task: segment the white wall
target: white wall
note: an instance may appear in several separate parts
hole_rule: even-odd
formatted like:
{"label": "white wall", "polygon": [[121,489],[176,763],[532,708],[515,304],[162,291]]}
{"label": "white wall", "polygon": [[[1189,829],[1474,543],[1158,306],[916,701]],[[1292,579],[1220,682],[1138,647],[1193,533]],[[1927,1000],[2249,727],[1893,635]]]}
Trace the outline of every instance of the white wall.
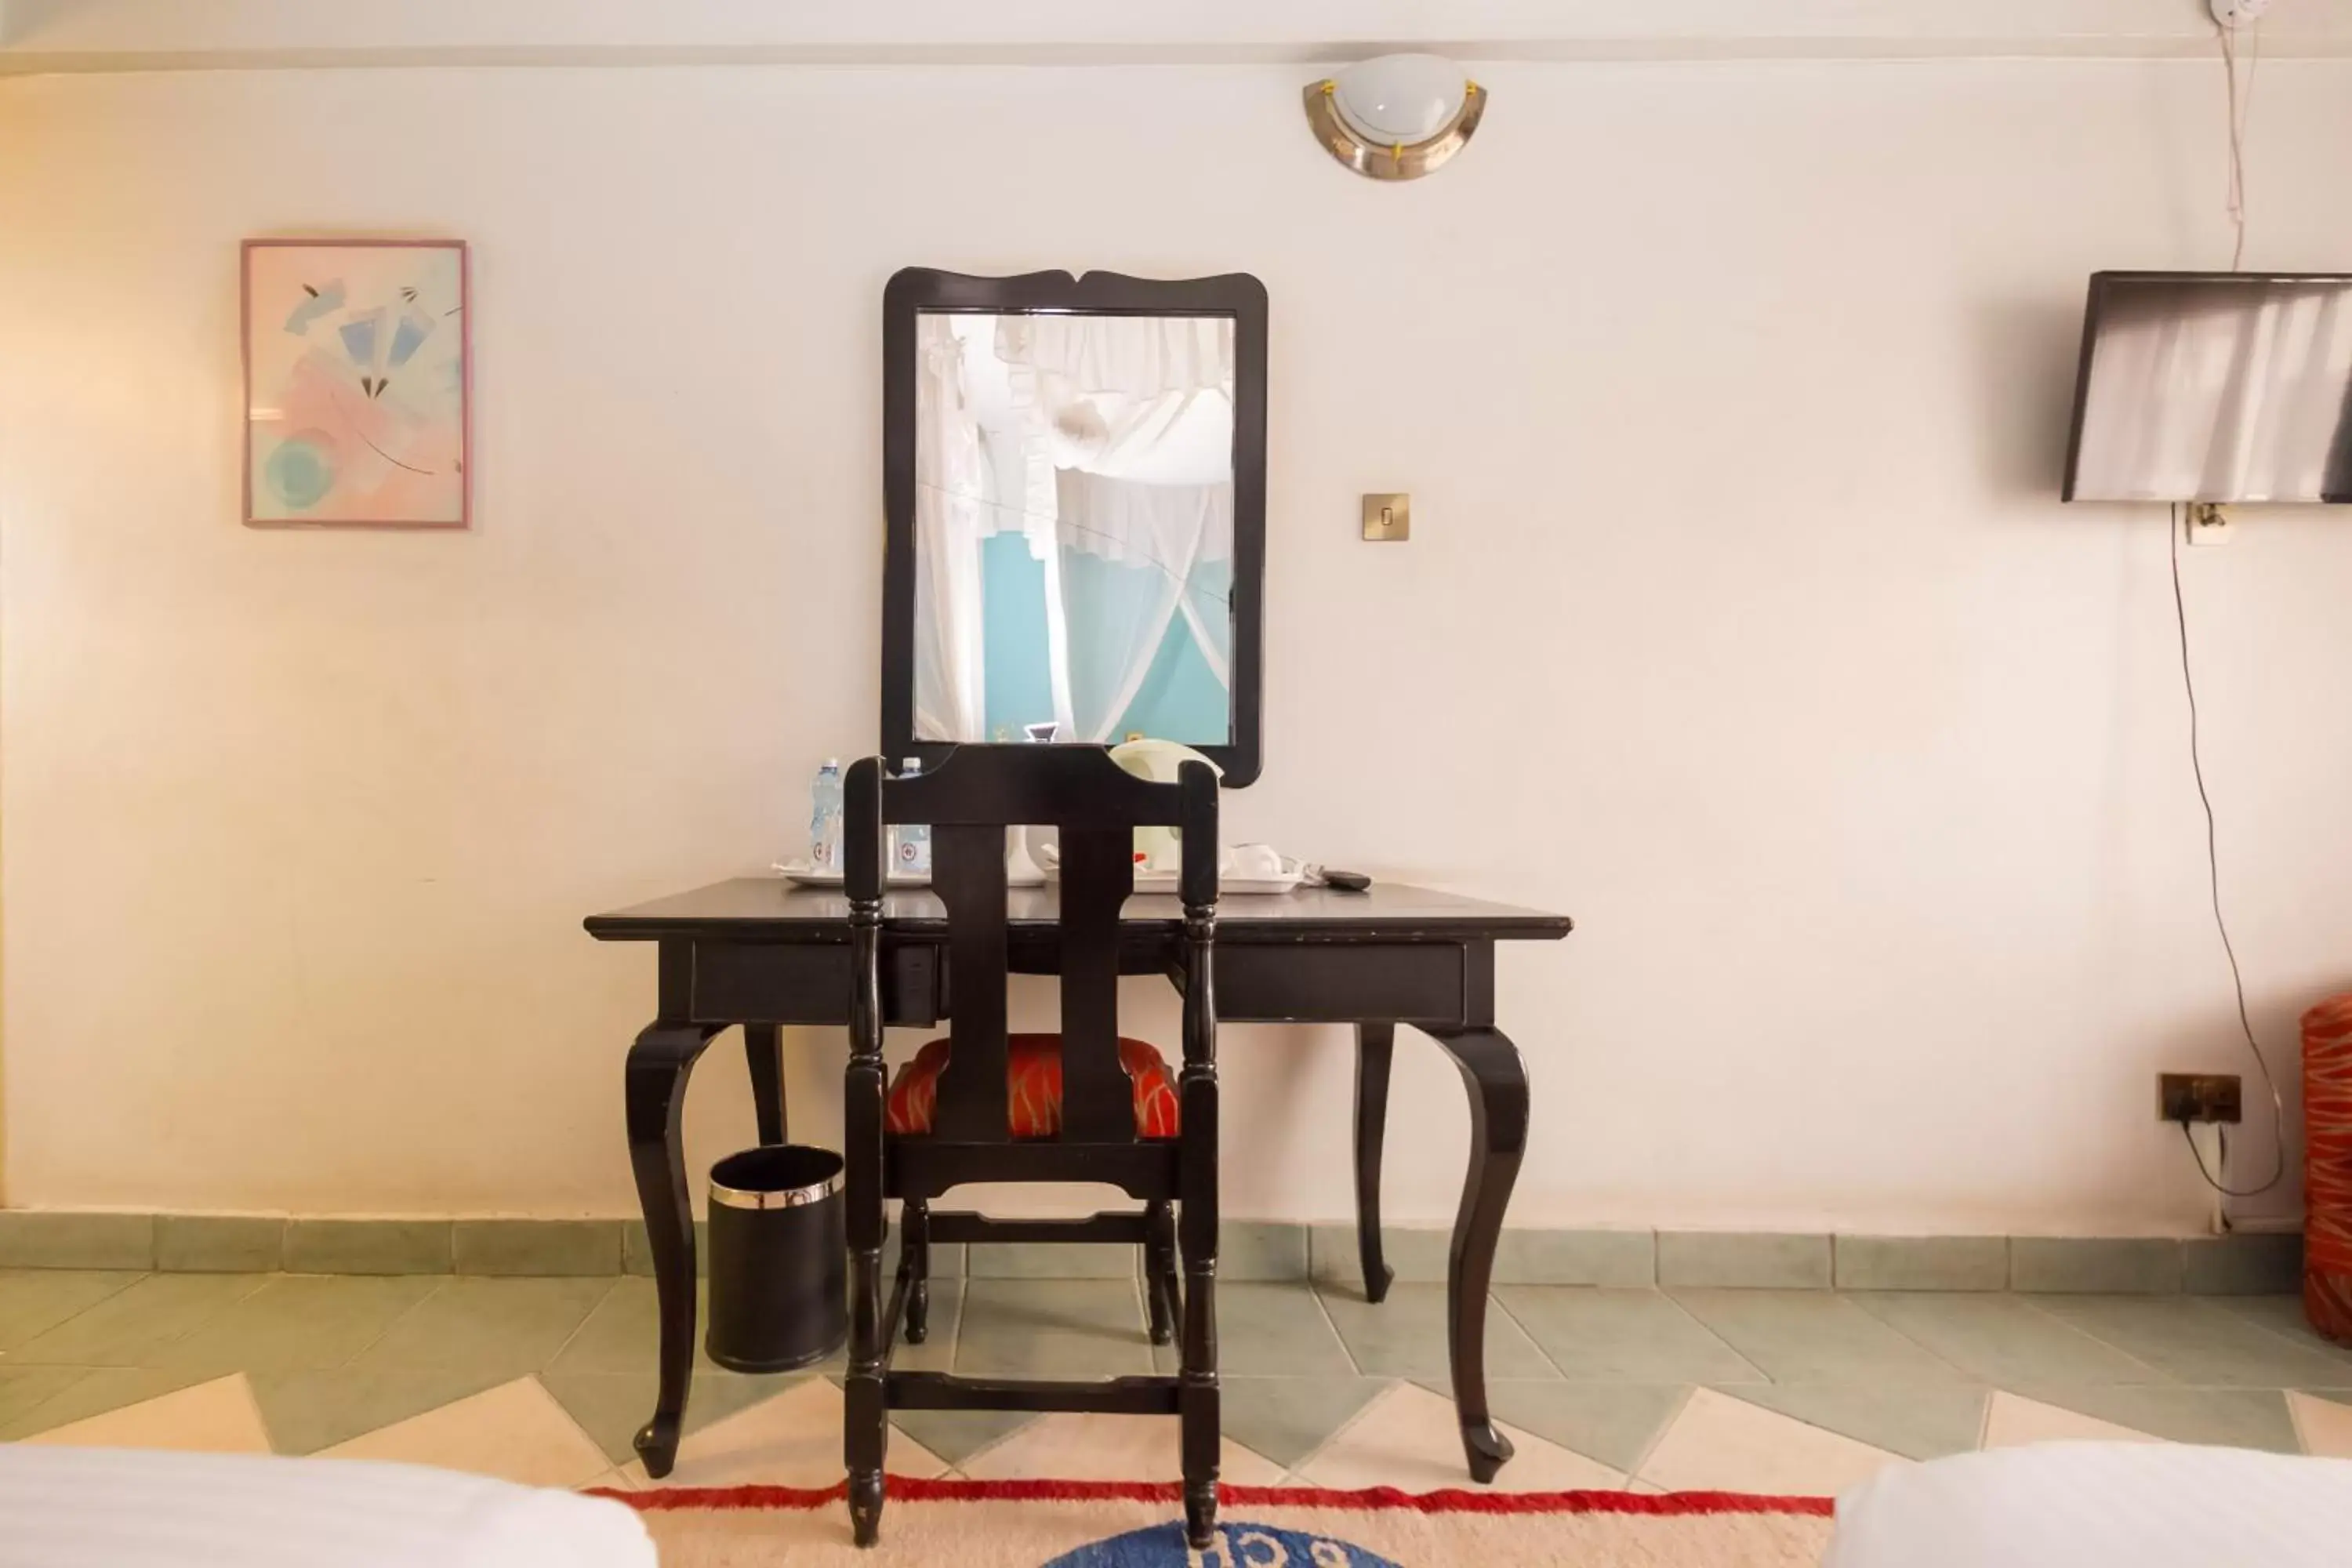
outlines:
{"label": "white wall", "polygon": [[[878,662],[878,294],[896,266],[1257,272],[1274,300],[1266,774],[1230,806],[1234,837],[1575,913],[1575,937],[1503,959],[1503,1012],[1537,1075],[1536,1132],[1515,1221],[1944,1230],[2188,1229],[2203,1209],[2176,1133],[2152,1118],[2157,1068],[2242,1066],[2209,917],[2158,515],[2054,502],[2084,276],[2096,266],[2215,265],[2224,256],[2217,66],[2048,61],[1483,66],[1496,105],[1472,150],[1433,181],[1391,189],[1344,175],[1304,133],[1293,68],[388,70],[25,79],[0,83],[0,816],[5,840],[6,1198],[15,1205],[577,1214],[632,1206],[618,1113],[622,1047],[651,1009],[652,953],[590,942],[584,913],[761,866],[797,823],[814,760],[871,740]],[[247,531],[237,525],[236,240],[248,235],[457,234],[475,247],[478,527],[460,537]],[[2352,978],[2351,520],[2273,513],[2188,565],[2229,895],[2260,1026],[2287,1063],[2294,1010]],[[1349,1044],[1339,1032],[1234,1028],[1226,1038],[1230,1213],[1336,1218],[1348,1211]],[[2266,63],[2256,110],[2253,264],[2352,268],[2352,65]],[[1401,1060],[1389,1191],[1398,1218],[1449,1217],[1467,1132],[1458,1087],[1433,1049]],[[750,1136],[732,1042],[708,1063],[688,1117],[698,1162]],[[831,1126],[837,1037],[791,1043],[803,1127]],[[1354,540],[1358,491],[1414,491],[1410,546]]]}

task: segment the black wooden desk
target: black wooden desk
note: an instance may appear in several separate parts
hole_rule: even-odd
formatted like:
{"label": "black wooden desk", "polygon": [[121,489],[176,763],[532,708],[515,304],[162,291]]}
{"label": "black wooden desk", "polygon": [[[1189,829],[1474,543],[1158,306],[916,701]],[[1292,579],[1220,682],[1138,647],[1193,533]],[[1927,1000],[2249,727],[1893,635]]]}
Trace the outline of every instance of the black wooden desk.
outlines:
{"label": "black wooden desk", "polygon": [[[1567,918],[1407,887],[1380,886],[1364,895],[1305,889],[1286,896],[1232,896],[1220,902],[1215,976],[1220,1022],[1350,1023],[1358,1035],[1355,1139],[1360,1247],[1368,1296],[1381,1300],[1391,1279],[1381,1250],[1378,1187],[1394,1027],[1408,1023],[1432,1037],[1459,1067],[1469,1096],[1473,1143],[1449,1255],[1449,1344],[1453,1383],[1469,1470],[1484,1483],[1512,1453],[1488,1417],[1483,1353],[1487,1291],[1498,1232],[1527,1142],[1529,1097],[1522,1058],[1495,1023],[1495,942],[1503,940],[1559,940],[1571,929]],[[742,1026],[762,1142],[784,1140],[780,1026],[847,1024],[851,988],[848,911],[843,897],[762,878],[735,879],[586,921],[598,939],[658,943],[658,1016],[638,1035],[626,1058],[625,1108],[632,1162],[650,1241],[660,1309],[660,1383],[656,1411],[635,1441],[651,1476],[667,1475],[674,1462],[693,1363],[698,1266],[679,1124],[688,1072],[711,1038],[730,1026]],[[885,1014],[890,1025],[935,1025],[951,1006],[942,909],[928,891],[890,896],[883,935]],[[1181,912],[1173,896],[1137,895],[1126,905],[1121,931],[1123,973],[1167,973],[1179,942]],[[1050,888],[1012,891],[1009,938],[1017,972],[1055,972],[1057,904]]]}

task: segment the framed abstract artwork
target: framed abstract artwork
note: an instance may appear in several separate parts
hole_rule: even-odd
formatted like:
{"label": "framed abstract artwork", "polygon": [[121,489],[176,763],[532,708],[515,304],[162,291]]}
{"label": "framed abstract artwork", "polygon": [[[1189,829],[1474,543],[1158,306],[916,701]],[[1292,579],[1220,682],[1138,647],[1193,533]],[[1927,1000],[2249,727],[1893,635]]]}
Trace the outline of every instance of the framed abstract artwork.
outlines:
{"label": "framed abstract artwork", "polygon": [[247,525],[464,528],[470,522],[468,252],[461,240],[257,240],[244,242],[242,309],[246,405],[244,511]]}

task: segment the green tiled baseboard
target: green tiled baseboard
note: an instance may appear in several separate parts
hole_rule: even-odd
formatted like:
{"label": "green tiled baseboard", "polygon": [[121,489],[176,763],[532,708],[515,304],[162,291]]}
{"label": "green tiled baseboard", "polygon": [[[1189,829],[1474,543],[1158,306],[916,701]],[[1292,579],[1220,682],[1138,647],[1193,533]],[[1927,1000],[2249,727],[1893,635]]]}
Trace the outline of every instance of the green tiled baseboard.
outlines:
{"label": "green tiled baseboard", "polygon": [[1661,1231],[1656,1236],[1658,1282],[1663,1286],[1828,1289],[1833,1277],[1833,1238],[1822,1234],[1795,1234]]}
{"label": "green tiled baseboard", "polygon": [[[2289,1293],[2300,1288],[2301,1238],[2290,1233],[2182,1238],[1918,1237],[1608,1229],[1505,1229],[1496,1252],[1495,1284],[1808,1289],[2226,1295]],[[653,1272],[641,1220],[385,1219],[0,1210],[0,1268],[157,1269],[165,1271],[581,1276]],[[1353,1225],[1245,1221],[1222,1227],[1220,1275],[1236,1282],[1304,1279],[1360,1290],[1358,1243]],[[1135,1249],[1101,1247],[950,1246],[934,1247],[934,1278],[1132,1278]],[[1384,1229],[1384,1258],[1398,1281],[1441,1283],[1446,1275],[1451,1233],[1436,1226]],[[896,1268],[896,1229],[886,1247],[886,1267]],[[698,1259],[707,1265],[707,1243],[698,1224]]]}
{"label": "green tiled baseboard", "polygon": [[159,1215],[154,1219],[154,1268],[163,1271],[210,1272],[269,1272],[282,1267],[287,1220],[278,1216]]}
{"label": "green tiled baseboard", "polygon": [[155,1220],[152,1215],[18,1210],[0,1210],[0,1268],[49,1268],[91,1269],[144,1269],[152,1266],[155,1255]]}
{"label": "green tiled baseboard", "polygon": [[2297,1234],[2242,1234],[2223,1237],[2200,1237],[2183,1241],[2183,1291],[2193,1295],[2251,1295],[2284,1293],[2299,1290],[2303,1256],[2302,1237]]}
{"label": "green tiled baseboard", "polygon": [[300,1273],[383,1275],[446,1274],[453,1270],[453,1222],[443,1220],[294,1218],[287,1222],[282,1265],[287,1271]]}
{"label": "green tiled baseboard", "polygon": [[2114,1238],[2013,1237],[2011,1243],[2011,1287],[2019,1290],[2054,1293],[2179,1294],[2185,1274],[2183,1242],[2166,1238],[2129,1237]]}
{"label": "green tiled baseboard", "polygon": [[2009,1238],[1998,1237],[1896,1237],[1840,1235],[1834,1238],[1834,1283],[1839,1289],[1866,1290],[1999,1291],[2010,1287],[2011,1252]]}
{"label": "green tiled baseboard", "polygon": [[452,1224],[451,1254],[455,1273],[473,1275],[545,1276],[610,1276],[622,1271],[622,1235],[616,1222],[593,1220],[460,1219]]}

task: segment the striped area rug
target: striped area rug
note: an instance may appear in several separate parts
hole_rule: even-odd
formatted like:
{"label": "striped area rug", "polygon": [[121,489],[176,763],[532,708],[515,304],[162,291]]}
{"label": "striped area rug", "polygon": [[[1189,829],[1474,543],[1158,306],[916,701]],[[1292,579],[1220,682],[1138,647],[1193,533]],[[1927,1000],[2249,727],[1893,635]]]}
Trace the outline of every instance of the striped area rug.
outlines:
{"label": "striped area rug", "polygon": [[1218,1540],[1206,1552],[1188,1550],[1175,1486],[1115,1482],[924,1480],[892,1477],[878,1549],[861,1552],[852,1545],[843,1489],[734,1488],[604,1493],[642,1510],[667,1568],[767,1568],[774,1563],[864,1565],[959,1563],[988,1568],[1412,1568],[1475,1563],[1486,1568],[1804,1568],[1818,1562],[1831,1531],[1831,1500],[1709,1492],[1660,1495],[1605,1490],[1518,1494],[1232,1487],[1223,1489]]}

